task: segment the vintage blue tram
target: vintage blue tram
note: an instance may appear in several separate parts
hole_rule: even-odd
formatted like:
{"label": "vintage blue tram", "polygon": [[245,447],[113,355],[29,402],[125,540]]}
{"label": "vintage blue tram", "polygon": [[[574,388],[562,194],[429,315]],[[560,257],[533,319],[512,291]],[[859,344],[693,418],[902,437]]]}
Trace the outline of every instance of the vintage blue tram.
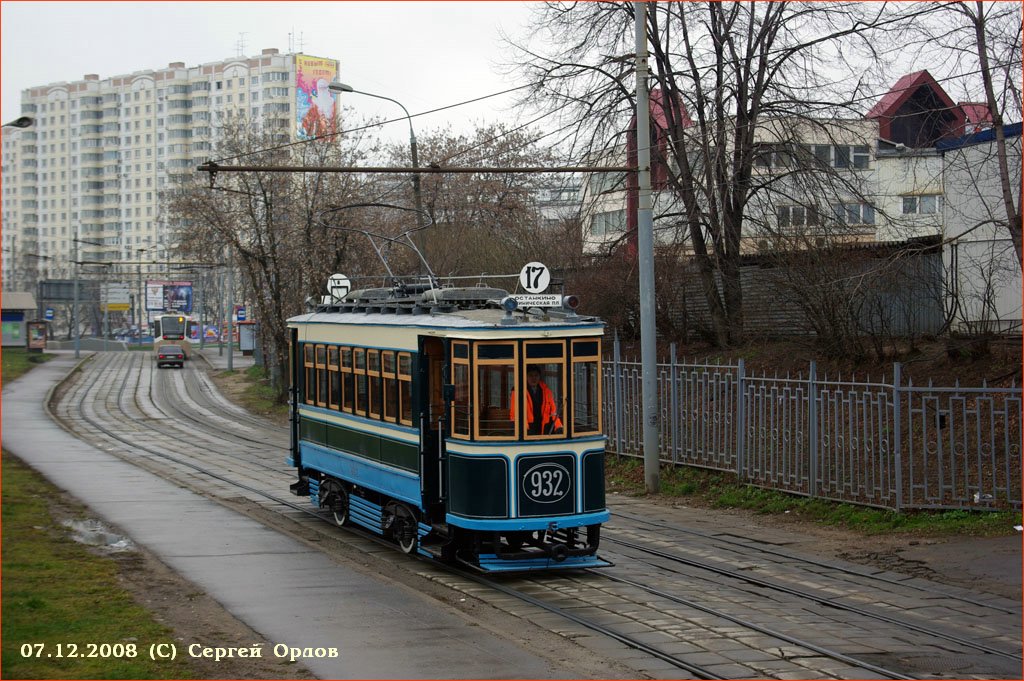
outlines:
{"label": "vintage blue tram", "polygon": [[[608,566],[597,554],[601,524],[605,522],[604,445],[601,417],[601,347],[604,324],[597,318],[578,315],[559,295],[557,308],[521,310],[504,290],[487,287],[455,288],[400,286],[354,291],[288,321],[291,337],[291,463],[299,476],[291,491],[330,513],[337,525],[356,524],[393,540],[406,554],[414,552],[492,572]],[[531,383],[544,383],[543,410],[529,396],[542,393]]]}

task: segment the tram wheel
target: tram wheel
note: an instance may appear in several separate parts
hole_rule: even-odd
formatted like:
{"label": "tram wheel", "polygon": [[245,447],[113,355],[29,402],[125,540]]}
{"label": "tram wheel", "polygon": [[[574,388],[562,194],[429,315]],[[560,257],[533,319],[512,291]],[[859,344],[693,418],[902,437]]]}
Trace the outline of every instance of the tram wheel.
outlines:
{"label": "tram wheel", "polygon": [[408,507],[403,504],[396,504],[393,509],[394,519],[391,528],[392,536],[402,552],[408,555],[415,553],[418,545],[418,521],[414,512]]}
{"label": "tram wheel", "polygon": [[334,522],[339,527],[347,526],[349,519],[349,497],[347,492],[339,483],[332,483],[325,487],[322,495],[320,504],[322,508],[330,508]]}

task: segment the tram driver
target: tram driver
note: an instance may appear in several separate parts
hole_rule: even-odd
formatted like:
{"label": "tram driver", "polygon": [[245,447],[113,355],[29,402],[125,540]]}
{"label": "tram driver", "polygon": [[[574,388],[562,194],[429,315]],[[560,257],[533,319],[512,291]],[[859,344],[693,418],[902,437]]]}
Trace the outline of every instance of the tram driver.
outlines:
{"label": "tram driver", "polygon": [[[563,424],[557,413],[557,406],[551,390],[541,379],[541,369],[536,365],[528,365],[526,372],[526,422],[528,435],[557,434],[562,432]],[[510,420],[515,421],[517,404],[516,392],[513,390],[511,395]]]}

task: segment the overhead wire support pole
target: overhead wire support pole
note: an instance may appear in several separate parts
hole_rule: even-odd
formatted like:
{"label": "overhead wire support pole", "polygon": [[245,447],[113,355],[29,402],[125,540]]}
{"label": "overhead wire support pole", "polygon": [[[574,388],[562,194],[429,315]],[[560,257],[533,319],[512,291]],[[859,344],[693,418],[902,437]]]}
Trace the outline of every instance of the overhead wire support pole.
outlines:
{"label": "overhead wire support pole", "polygon": [[658,493],[660,486],[660,471],[657,394],[656,389],[656,340],[652,189],[651,184],[651,162],[650,107],[648,85],[648,52],[646,30],[647,2],[634,2],[636,51],[636,103],[638,169],[638,216],[637,223],[641,333],[642,411],[643,453],[646,491],[651,494]]}

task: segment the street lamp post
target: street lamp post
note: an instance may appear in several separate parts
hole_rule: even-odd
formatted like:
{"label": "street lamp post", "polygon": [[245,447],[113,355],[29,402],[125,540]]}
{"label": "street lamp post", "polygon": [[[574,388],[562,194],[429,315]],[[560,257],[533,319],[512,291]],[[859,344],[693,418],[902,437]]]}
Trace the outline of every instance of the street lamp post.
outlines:
{"label": "street lamp post", "polygon": [[352,86],[339,82],[331,82],[328,87],[331,92],[340,93],[345,92],[354,93],[389,101],[399,106],[404,112],[409,125],[411,161],[413,170],[413,187],[415,206],[417,214],[417,224],[420,229],[426,226],[423,219],[420,173],[414,171],[419,168],[418,162],[417,143],[412,123],[411,116],[405,106],[398,101],[392,98],[363,91],[354,90]]}

